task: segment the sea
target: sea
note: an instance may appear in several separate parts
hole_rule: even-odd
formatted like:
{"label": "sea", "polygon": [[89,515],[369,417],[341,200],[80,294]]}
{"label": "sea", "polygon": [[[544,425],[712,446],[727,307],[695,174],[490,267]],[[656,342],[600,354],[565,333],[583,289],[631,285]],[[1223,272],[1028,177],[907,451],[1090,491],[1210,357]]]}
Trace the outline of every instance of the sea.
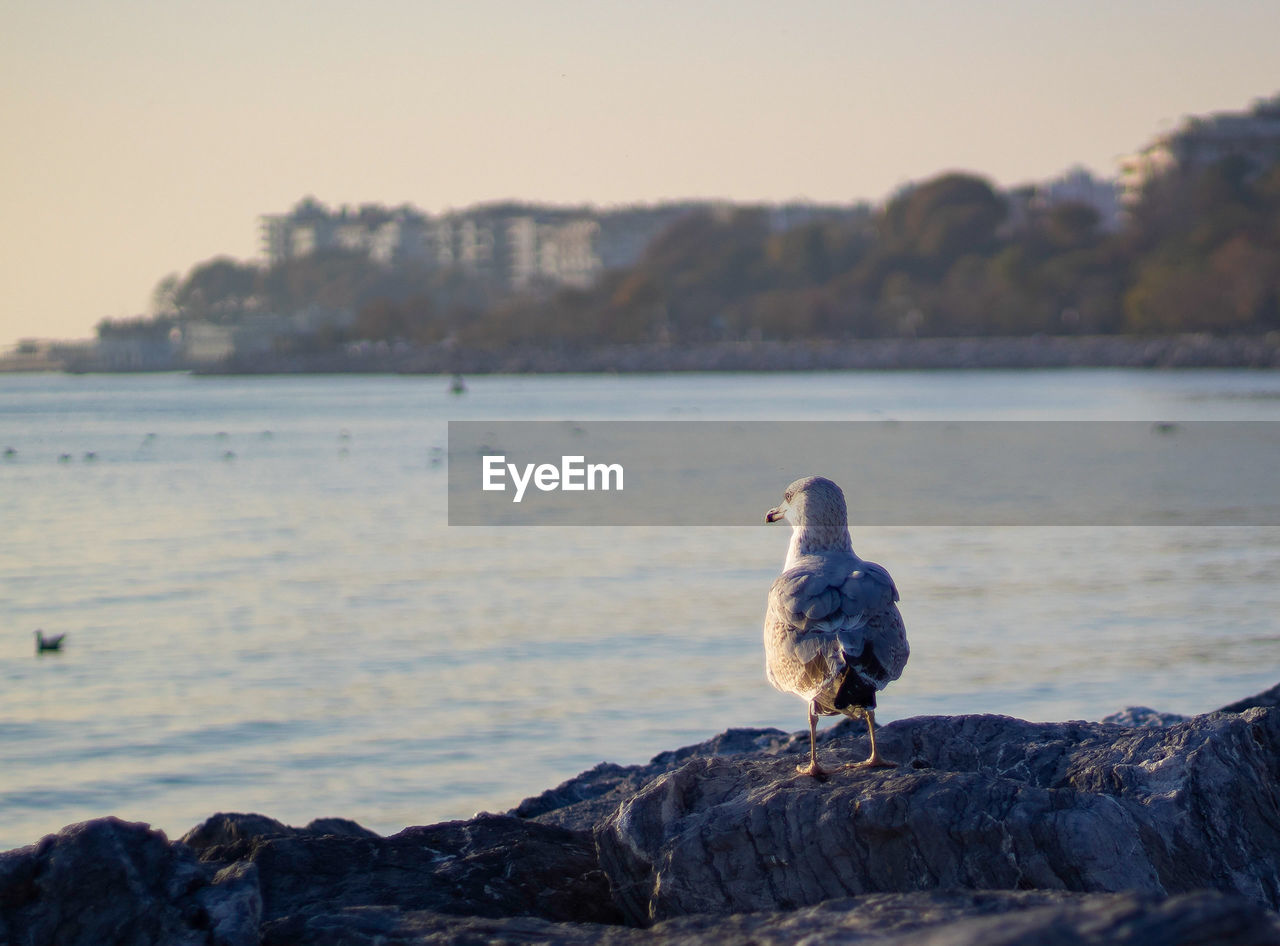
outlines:
{"label": "sea", "polygon": [[[803,702],[771,689],[763,673],[761,627],[766,593],[786,554],[787,529],[775,526],[460,527],[448,525],[448,420],[1140,420],[1280,420],[1280,372],[1074,370],[470,376],[461,395],[441,376],[198,377],[186,374],[0,374],[0,850],[30,844],[70,823],[107,815],[148,823],[176,838],[215,812],[258,812],[298,826],[318,817],[348,817],[380,833],[509,808],[602,761],[629,765],[735,727],[805,728]],[[1097,719],[1131,705],[1198,714],[1280,681],[1280,528],[1253,526],[857,526],[853,547],[894,574],[913,652],[903,677],[880,695],[879,722],[923,714],[997,713],[1034,720]],[[66,635],[60,652],[36,654],[35,630]]]}

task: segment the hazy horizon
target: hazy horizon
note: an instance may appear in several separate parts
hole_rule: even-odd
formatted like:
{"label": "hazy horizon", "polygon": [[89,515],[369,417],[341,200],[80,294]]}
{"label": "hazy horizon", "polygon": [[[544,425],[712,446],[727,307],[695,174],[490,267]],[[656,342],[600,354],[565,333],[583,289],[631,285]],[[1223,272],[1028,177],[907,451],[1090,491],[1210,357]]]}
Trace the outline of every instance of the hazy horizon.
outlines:
{"label": "hazy horizon", "polygon": [[534,6],[481,2],[465,5],[379,0],[357,7],[283,0],[190,7],[140,0],[92,0],[68,9],[16,0],[0,12],[0,115],[5,123],[0,350],[25,337],[86,337],[100,319],[144,314],[157,281],[216,255],[256,259],[258,214],[284,212],[309,193],[330,205],[411,203],[433,213],[501,200],[607,207],[678,199],[878,201],[910,181],[957,169],[982,174],[1003,187],[1051,178],[1076,165],[1112,177],[1119,160],[1190,115],[1243,109],[1280,88],[1272,38],[1280,33],[1280,9],[1238,0],[1168,4],[1154,13],[1090,1],[1070,8],[996,2],[953,7],[929,2],[847,4],[804,0],[783,10],[758,2],[610,6],[565,0]]}

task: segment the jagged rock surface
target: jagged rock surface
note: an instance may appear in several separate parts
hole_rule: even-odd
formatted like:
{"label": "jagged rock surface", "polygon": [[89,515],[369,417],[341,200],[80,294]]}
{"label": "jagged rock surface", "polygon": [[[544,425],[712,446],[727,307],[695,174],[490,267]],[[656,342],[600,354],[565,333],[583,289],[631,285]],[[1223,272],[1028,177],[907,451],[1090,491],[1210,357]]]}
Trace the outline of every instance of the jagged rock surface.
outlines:
{"label": "jagged rock surface", "polygon": [[905,894],[872,894],[779,913],[751,913],[722,917],[702,915],[672,919],[647,929],[556,923],[526,917],[487,919],[383,908],[362,908],[311,916],[269,928],[263,946],[472,946],[705,946],[790,946],[801,941],[873,946],[1174,946],[1273,946],[1280,941],[1280,918],[1252,902],[1211,891],[1164,899],[1127,894],[1083,894],[1042,891],[936,891]]}
{"label": "jagged rock surface", "polygon": [[1226,705],[1220,708],[1217,712],[1234,713],[1241,713],[1248,709],[1256,707],[1280,707],[1280,682],[1266,690],[1254,695]]}
{"label": "jagged rock surface", "polygon": [[316,819],[304,827],[290,827],[275,819],[252,813],[219,813],[211,816],[188,832],[180,839],[181,843],[198,853],[201,861],[226,864],[249,858],[260,843],[271,838],[315,838],[329,836],[376,838],[380,836],[353,821],[339,818]]}
{"label": "jagged rock surface", "polygon": [[[597,847],[619,903],[631,922],[645,923],[686,914],[788,909],[859,893],[960,887],[988,889],[1134,890],[1160,896],[1203,888],[1231,891],[1274,909],[1280,897],[1280,711],[1255,707],[1240,714],[1214,713],[1164,728],[1125,729],[1098,723],[1035,724],[998,716],[922,717],[885,725],[877,736],[883,753],[906,764],[896,770],[846,771],[824,784],[794,774],[790,757],[696,758],[644,786],[596,829]],[[854,762],[867,754],[865,738],[840,725],[822,750],[827,763]]]}
{"label": "jagged rock surface", "polygon": [[302,918],[313,912],[382,906],[481,917],[531,916],[553,921],[616,922],[621,918],[610,900],[608,881],[600,870],[590,835],[501,815],[482,815],[472,820],[409,828],[391,837],[380,837],[350,822],[337,822],[342,834],[319,834],[331,821],[321,822],[321,828],[291,829],[262,816],[219,815],[187,834],[186,843],[199,846],[201,859],[216,864],[248,864],[254,867],[262,895],[264,921],[269,928],[287,918]]}
{"label": "jagged rock surface", "polygon": [[1153,728],[1169,726],[1186,721],[1189,717],[1179,714],[1158,711],[1146,706],[1130,706],[1121,711],[1108,715],[1100,721],[1105,724],[1121,726],[1131,728]]}
{"label": "jagged rock surface", "polygon": [[[508,813],[516,816],[580,831],[591,831],[616,810],[619,804],[656,778],[678,768],[692,758],[751,755],[773,756],[781,752],[800,752],[799,734],[789,734],[777,729],[742,729],[729,730],[701,743],[657,754],[648,764],[624,766],[611,763],[602,763],[538,795],[526,799]],[[803,748],[808,751],[806,734]]]}
{"label": "jagged rock surface", "polygon": [[106,818],[70,826],[32,846],[0,854],[0,944],[40,946],[149,946],[162,943],[171,946],[257,946],[262,909],[254,868],[240,864],[219,872],[212,866],[200,863],[187,847],[170,844],[163,834],[142,825]]}
{"label": "jagged rock surface", "polygon": [[[1143,946],[1280,946],[1280,863],[1280,692],[1280,685],[1211,714],[1179,721],[1172,715],[1132,709],[1101,723],[1036,724],[995,716],[928,717],[895,722],[879,730],[880,749],[903,764],[890,772],[841,771],[825,785],[795,775],[794,766],[808,751],[807,733],[736,729],[637,766],[602,765],[522,803],[513,814],[409,829],[385,839],[345,819],[322,819],[297,829],[258,814],[217,814],[172,844],[161,833],[108,818],[69,827],[31,847],[0,854],[0,946],[143,944],[410,946],[487,943],[628,946],[688,946],[712,941],[733,946],[779,946],[803,940],[884,946],[1020,946],[1064,944]],[[823,732],[821,752],[828,767],[866,756],[864,724],[848,721]]]}

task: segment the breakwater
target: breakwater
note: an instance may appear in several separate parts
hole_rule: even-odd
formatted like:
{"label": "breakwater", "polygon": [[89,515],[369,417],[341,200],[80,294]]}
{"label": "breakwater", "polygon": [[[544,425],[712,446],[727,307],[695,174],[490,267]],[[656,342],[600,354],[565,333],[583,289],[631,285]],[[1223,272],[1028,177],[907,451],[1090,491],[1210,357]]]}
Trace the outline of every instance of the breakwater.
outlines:
{"label": "breakwater", "polygon": [[1193,334],[1153,337],[1131,336],[1063,336],[863,339],[830,341],[730,341],[685,345],[640,344],[596,346],[545,345],[480,350],[441,345],[428,348],[373,346],[306,354],[269,354],[240,357],[196,369],[201,373],[445,373],[488,374],[628,372],[991,369],[1104,368],[1280,368],[1280,331],[1264,335],[1228,336]]}

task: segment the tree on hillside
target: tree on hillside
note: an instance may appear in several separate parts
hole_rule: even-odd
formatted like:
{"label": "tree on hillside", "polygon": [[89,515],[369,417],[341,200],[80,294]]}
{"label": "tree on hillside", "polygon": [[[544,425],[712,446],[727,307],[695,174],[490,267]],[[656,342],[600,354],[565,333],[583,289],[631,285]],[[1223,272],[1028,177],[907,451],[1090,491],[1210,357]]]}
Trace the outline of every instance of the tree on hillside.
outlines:
{"label": "tree on hillside", "polygon": [[400,301],[384,297],[367,302],[360,310],[349,334],[356,339],[371,341],[406,342],[423,345],[434,344],[444,339],[451,330],[447,320],[436,308],[429,297],[420,296]]}
{"label": "tree on hillside", "polygon": [[230,315],[255,294],[260,274],[259,268],[252,264],[241,263],[226,257],[219,257],[195,266],[174,293],[173,303],[183,319],[207,319],[224,321],[235,316]]}
{"label": "tree on hillside", "polygon": [[153,290],[151,300],[151,313],[157,318],[173,318],[178,314],[177,298],[182,285],[182,280],[179,274],[172,273],[159,281]]}
{"label": "tree on hillside", "polygon": [[1133,332],[1196,331],[1252,331],[1280,326],[1280,163],[1261,170],[1243,156],[1229,156],[1202,170],[1177,172],[1159,179],[1144,193],[1133,214],[1130,238],[1135,258],[1134,278],[1124,297],[1125,328]]}
{"label": "tree on hillside", "polygon": [[984,252],[994,241],[997,230],[1007,213],[1007,204],[986,180],[972,175],[952,173],[931,180],[911,189],[890,202],[881,216],[879,224],[883,252],[893,255],[905,255],[926,263],[929,271],[937,276],[963,254]]}

